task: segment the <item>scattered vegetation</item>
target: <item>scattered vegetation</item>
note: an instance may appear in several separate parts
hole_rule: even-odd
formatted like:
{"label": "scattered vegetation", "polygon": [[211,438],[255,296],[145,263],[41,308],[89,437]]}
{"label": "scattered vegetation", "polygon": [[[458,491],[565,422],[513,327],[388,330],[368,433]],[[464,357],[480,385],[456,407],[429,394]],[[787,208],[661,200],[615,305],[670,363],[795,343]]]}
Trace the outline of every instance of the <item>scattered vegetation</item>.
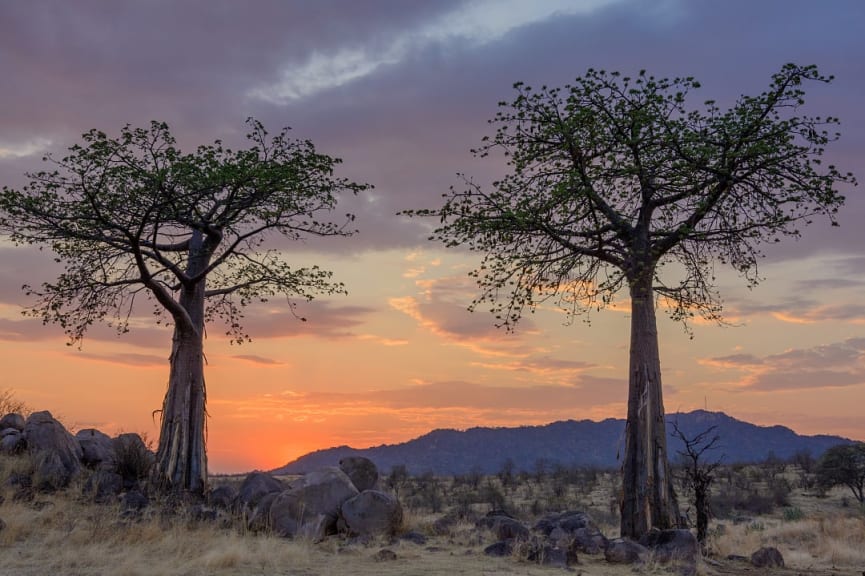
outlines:
{"label": "scattered vegetation", "polygon": [[[0,517],[6,525],[0,531],[0,552],[5,560],[0,572],[26,576],[47,573],[150,575],[329,574],[333,573],[415,575],[503,574],[548,575],[553,571],[528,558],[527,547],[516,546],[511,556],[490,559],[482,550],[496,540],[490,530],[478,528],[475,521],[491,510],[502,510],[531,524],[546,513],[573,510],[587,511],[610,539],[618,536],[619,471],[542,464],[529,471],[516,470],[505,464],[498,473],[487,475],[473,472],[455,477],[439,477],[429,473],[409,475],[403,467],[395,467],[382,480],[385,487],[399,492],[405,507],[403,530],[422,534],[428,541],[422,545],[399,539],[354,540],[342,535],[317,543],[301,539],[290,541],[265,533],[251,534],[231,512],[212,521],[203,521],[192,503],[174,507],[157,501],[141,515],[123,516],[119,504],[96,505],[85,492],[87,477],[96,472],[88,470],[66,491],[22,497],[14,482],[33,468],[28,456],[0,456]],[[782,552],[789,568],[816,575],[865,565],[865,509],[852,505],[843,485],[824,491],[799,489],[796,481],[801,471],[796,463],[771,461],[749,465],[718,465],[705,551],[707,561],[699,564],[697,575],[725,574],[722,567],[728,555],[746,556],[762,546],[775,546]],[[631,575],[633,568],[606,564],[602,556],[580,555],[581,571],[603,576]],[[646,574],[664,573],[665,567],[647,563],[639,572]],[[383,547],[395,552],[397,560],[385,561],[378,554]],[[777,503],[778,486],[787,486],[783,505]],[[684,501],[694,495],[682,488],[678,497]],[[219,483],[240,480],[220,477]]]}

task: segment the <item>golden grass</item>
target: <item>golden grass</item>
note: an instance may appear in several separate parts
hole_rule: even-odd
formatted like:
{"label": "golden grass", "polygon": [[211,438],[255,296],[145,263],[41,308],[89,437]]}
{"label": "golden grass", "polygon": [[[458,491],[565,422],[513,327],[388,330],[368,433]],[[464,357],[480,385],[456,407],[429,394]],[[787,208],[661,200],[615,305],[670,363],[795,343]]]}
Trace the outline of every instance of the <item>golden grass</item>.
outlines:
{"label": "golden grass", "polygon": [[[140,521],[123,520],[118,507],[92,505],[77,486],[63,494],[39,495],[31,502],[14,501],[11,488],[6,490],[0,513],[7,527],[0,531],[0,575],[32,576],[46,574],[86,576],[109,575],[129,576],[268,575],[316,576],[333,574],[413,576],[505,575],[546,576],[560,571],[525,561],[518,551],[510,558],[489,558],[482,551],[495,540],[490,532],[477,529],[472,521],[455,521],[444,534],[437,534],[433,525],[442,514],[406,507],[403,529],[424,533],[429,541],[424,545],[381,539],[363,545],[340,537],[332,537],[320,543],[248,533],[238,525],[194,524],[183,514],[161,517],[156,506]],[[711,558],[724,564],[727,554],[747,556],[762,546],[778,546],[789,567],[802,573],[859,574],[865,565],[865,515],[859,508],[843,506],[843,492],[839,488],[824,499],[795,493],[791,504],[802,511],[802,518],[786,522],[782,512],[736,524],[716,521],[711,527]],[[585,509],[603,519],[602,531],[613,539],[618,530],[609,514],[612,477],[605,476],[591,491],[583,492],[573,485],[561,498],[563,507]],[[600,556],[581,555],[575,573],[609,576],[667,574],[670,568],[651,561],[640,567],[610,565]],[[526,511],[534,499],[548,497],[539,487],[513,486],[507,497],[518,506],[518,517],[531,518]],[[700,562],[697,575],[735,574],[735,567],[726,569]],[[24,469],[26,462],[6,459],[0,472],[2,482],[14,471]],[[396,552],[396,561],[379,561],[375,554],[384,547]],[[488,507],[480,503],[475,511],[483,514]]]}

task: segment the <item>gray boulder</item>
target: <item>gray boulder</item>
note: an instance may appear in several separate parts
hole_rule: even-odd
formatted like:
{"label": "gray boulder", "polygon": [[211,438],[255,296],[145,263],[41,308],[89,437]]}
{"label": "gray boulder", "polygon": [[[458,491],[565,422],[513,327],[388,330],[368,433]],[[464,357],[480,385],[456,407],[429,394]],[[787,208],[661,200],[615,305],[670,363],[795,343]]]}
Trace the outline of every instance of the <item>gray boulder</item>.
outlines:
{"label": "gray boulder", "polygon": [[273,504],[281,492],[271,492],[263,494],[249,514],[247,524],[249,529],[254,532],[261,531],[268,531],[272,529],[271,510]]}
{"label": "gray boulder", "polygon": [[26,443],[25,438],[22,432],[13,428],[8,428],[1,431],[0,434],[0,453],[10,455],[21,453],[26,449]]}
{"label": "gray boulder", "polygon": [[251,473],[245,478],[238,491],[237,502],[240,507],[248,512],[254,511],[262,498],[268,494],[282,492],[286,488],[282,481],[264,472],[256,471]]}
{"label": "gray boulder", "polygon": [[750,560],[752,565],[759,568],[770,567],[784,567],[785,563],[782,555],[778,549],[774,547],[763,547],[752,553]]}
{"label": "gray boulder", "polygon": [[345,457],[339,461],[339,468],[349,477],[356,488],[360,492],[377,488],[379,475],[376,465],[369,458],[357,457]]}
{"label": "gray boulder", "polygon": [[661,563],[667,563],[677,561],[682,561],[694,563],[699,555],[699,545],[693,533],[686,529],[670,529],[668,530],[652,530],[640,539],[639,543],[654,551],[653,559]]}
{"label": "gray boulder", "polygon": [[[324,467],[305,475],[291,483],[288,489],[279,499],[283,504],[278,514],[287,518],[293,518],[303,533],[314,538],[319,537],[319,532],[334,533],[340,509],[346,500],[358,495],[358,491],[347,475],[337,467]],[[288,529],[280,531],[285,535],[292,535]],[[272,521],[277,512],[271,510]],[[307,524],[311,527],[304,528]]]}
{"label": "gray boulder", "polygon": [[604,552],[606,560],[611,563],[624,564],[632,564],[645,562],[650,553],[649,549],[634,541],[624,538],[618,538],[608,542],[608,545]]}
{"label": "gray boulder", "polygon": [[23,432],[26,423],[25,419],[22,415],[15,413],[9,413],[0,418],[0,430],[9,429],[9,428],[18,430],[19,432]]}
{"label": "gray boulder", "polygon": [[600,554],[608,546],[608,540],[601,532],[597,525],[587,513],[579,511],[567,511],[562,513],[550,514],[537,521],[533,528],[547,537],[561,547],[565,548],[574,547],[577,551],[589,554]]}
{"label": "gray boulder", "polygon": [[111,437],[94,428],[79,430],[75,436],[82,450],[81,462],[86,466],[92,468],[96,468],[101,466],[109,468],[114,466],[115,458],[114,446]]}
{"label": "gray boulder", "polygon": [[115,458],[115,469],[123,478],[125,489],[131,489],[137,487],[138,481],[147,477],[155,461],[155,456],[147,447],[140,435],[136,433],[125,433],[117,436],[112,441]]}
{"label": "gray boulder", "polygon": [[34,458],[34,484],[37,489],[52,490],[66,487],[72,479],[80,473],[82,450],[75,438],[47,411],[33,413],[26,421],[24,431],[28,451]]}
{"label": "gray boulder", "polygon": [[329,534],[335,532],[336,521],[334,517],[319,510],[307,508],[302,497],[299,493],[287,490],[276,495],[269,509],[269,526],[272,531],[280,536],[291,538],[298,537],[319,541]]}
{"label": "gray boulder", "polygon": [[84,494],[91,495],[96,503],[105,503],[115,501],[123,488],[123,479],[121,475],[116,472],[104,469],[98,469],[92,473],[85,483],[83,489]]}
{"label": "gray boulder", "polygon": [[502,511],[493,511],[477,521],[476,526],[480,528],[486,528],[492,531],[498,540],[528,540],[530,535],[529,529],[517,520]]}
{"label": "gray boulder", "polygon": [[392,495],[377,490],[366,490],[345,501],[341,508],[341,515],[350,533],[363,536],[383,535],[392,536],[397,534],[402,528],[403,512],[400,502]]}
{"label": "gray boulder", "polygon": [[238,493],[237,489],[233,486],[229,484],[222,484],[214,487],[209,493],[207,497],[207,500],[209,504],[223,510],[231,510],[234,508]]}

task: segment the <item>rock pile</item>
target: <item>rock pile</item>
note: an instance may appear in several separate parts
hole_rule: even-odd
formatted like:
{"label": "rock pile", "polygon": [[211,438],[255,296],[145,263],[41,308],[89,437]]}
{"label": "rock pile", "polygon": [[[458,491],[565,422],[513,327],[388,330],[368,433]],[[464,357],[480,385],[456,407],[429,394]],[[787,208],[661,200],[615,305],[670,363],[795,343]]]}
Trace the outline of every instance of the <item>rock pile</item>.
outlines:
{"label": "rock pile", "polygon": [[32,469],[30,473],[15,473],[6,483],[19,489],[18,497],[26,498],[31,490],[50,492],[65,488],[87,468],[93,471],[84,484],[84,493],[92,495],[97,502],[115,501],[121,492],[137,488],[139,481],[145,478],[154,457],[138,434],[122,434],[114,439],[95,429],[80,430],[74,437],[48,410],[31,413],[26,419],[19,414],[7,414],[0,418],[0,454],[12,455],[26,453],[31,457]]}
{"label": "rock pile", "polygon": [[339,467],[325,467],[300,477],[287,485],[266,473],[255,472],[247,476],[240,488],[235,505],[246,513],[250,530],[270,530],[284,537],[302,537],[316,541],[340,532],[358,536],[396,535],[402,528],[403,514],[400,502],[393,495],[371,488],[377,484],[378,473],[374,463],[364,457],[343,459]]}

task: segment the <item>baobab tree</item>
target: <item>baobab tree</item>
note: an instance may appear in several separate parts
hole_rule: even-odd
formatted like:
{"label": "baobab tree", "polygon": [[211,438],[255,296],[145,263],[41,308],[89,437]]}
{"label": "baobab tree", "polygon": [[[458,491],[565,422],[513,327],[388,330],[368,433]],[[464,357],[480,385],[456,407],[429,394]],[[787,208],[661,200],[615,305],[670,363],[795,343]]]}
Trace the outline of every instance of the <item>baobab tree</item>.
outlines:
{"label": "baobab tree", "polygon": [[65,268],[55,281],[24,289],[37,300],[25,313],[64,328],[72,343],[80,342],[93,323],[105,321],[125,333],[141,299],[151,300],[158,319],[173,324],[168,386],[161,412],[161,428],[153,478],[163,489],[201,493],[207,485],[207,468],[205,444],[206,402],[204,371],[204,328],[211,320],[223,320],[233,343],[249,340],[242,324],[244,306],[282,294],[293,310],[297,299],[312,299],[315,295],[345,292],[342,284],[333,281],[331,273],[316,266],[292,267],[279,250],[264,244],[273,235],[296,241],[311,236],[350,236],[351,214],[340,220],[329,218],[341,193],[356,193],[368,186],[332,176],[339,160],[316,152],[310,141],[290,139],[286,129],[271,137],[259,122],[249,119],[249,148],[233,151],[219,141],[185,154],[178,149],[166,123],[152,122],[148,128],[124,127],[116,139],[93,129],[59,162],[47,157],[55,169],[27,175],[31,183],[19,190],[4,187],[0,201],[0,230],[16,243],[48,246]]}
{"label": "baobab tree", "polygon": [[819,162],[825,146],[839,136],[831,130],[837,119],[799,115],[805,81],[831,82],[814,67],[788,64],[773,76],[769,89],[757,96],[743,96],[726,111],[710,100],[693,110],[686,103],[700,84],[692,78],[659,79],[641,72],[635,78],[591,69],[569,86],[536,90],[520,82],[515,85],[516,99],[503,103],[491,123],[498,128],[473,153],[480,157],[504,155],[510,171],[488,188],[461,174],[463,185],[451,188],[441,208],[407,211],[407,215],[437,217],[441,224],[430,237],[450,247],[465,247],[484,254],[481,265],[472,272],[481,291],[469,308],[489,305],[498,325],[512,329],[524,312],[547,300],[557,303],[570,317],[609,305],[625,289],[630,297],[631,317],[628,406],[624,459],[621,535],[637,538],[652,528],[674,526],[678,513],[668,465],[655,301],[660,298],[673,319],[684,322],[696,315],[720,322],[723,308],[714,284],[716,263],[729,264],[753,287],[759,280],[757,269],[761,244],[794,235],[817,214],[833,222],[844,200],[835,185],[855,179]]}

